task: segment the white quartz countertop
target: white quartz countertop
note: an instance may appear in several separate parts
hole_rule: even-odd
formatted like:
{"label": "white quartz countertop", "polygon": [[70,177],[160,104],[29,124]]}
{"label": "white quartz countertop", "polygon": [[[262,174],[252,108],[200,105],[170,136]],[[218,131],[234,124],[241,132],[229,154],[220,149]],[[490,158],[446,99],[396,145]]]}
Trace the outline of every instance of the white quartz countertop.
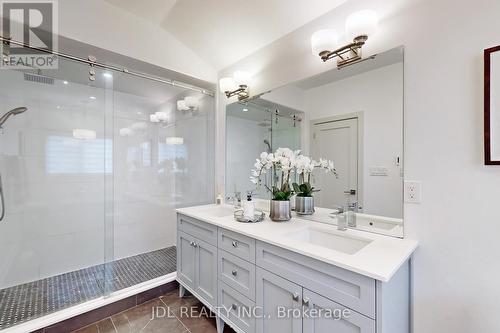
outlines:
{"label": "white quartz countertop", "polygon": [[[383,282],[388,282],[397,271],[408,259],[418,246],[418,241],[409,239],[402,239],[349,229],[345,231],[338,231],[336,226],[293,217],[289,222],[273,222],[267,216],[264,221],[257,223],[241,223],[234,220],[233,216],[215,216],[218,214],[211,214],[211,210],[232,209],[232,206],[224,205],[204,205],[177,209],[178,213],[221,227],[294,252],[370,277]],[[310,226],[314,226],[339,235],[371,241],[369,244],[354,254],[348,254],[306,242],[298,241],[285,236]]]}

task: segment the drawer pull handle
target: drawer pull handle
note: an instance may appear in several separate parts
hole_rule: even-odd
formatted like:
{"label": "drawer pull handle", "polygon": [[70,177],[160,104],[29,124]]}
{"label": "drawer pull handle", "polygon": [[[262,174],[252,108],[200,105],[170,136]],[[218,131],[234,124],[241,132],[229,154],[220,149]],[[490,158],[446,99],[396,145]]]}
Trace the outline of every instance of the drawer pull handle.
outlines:
{"label": "drawer pull handle", "polygon": [[303,305],[307,307],[309,307],[310,302],[309,298],[305,297],[304,299],[303,297]]}
{"label": "drawer pull handle", "polygon": [[238,247],[238,243],[236,241],[232,241],[232,245],[235,249],[236,248]]}
{"label": "drawer pull handle", "polygon": [[235,310],[237,310],[237,304],[233,303],[232,305],[232,309]]}
{"label": "drawer pull handle", "polygon": [[232,270],[232,274],[233,276],[237,276],[237,270]]}
{"label": "drawer pull handle", "polygon": [[194,246],[194,242],[192,240],[190,243],[190,246]]}
{"label": "drawer pull handle", "polygon": [[297,302],[299,301],[299,294],[296,292],[295,291],[292,295],[292,299]]}
{"label": "drawer pull handle", "polygon": [[193,245],[195,248],[199,246],[198,245],[196,242],[193,242]]}

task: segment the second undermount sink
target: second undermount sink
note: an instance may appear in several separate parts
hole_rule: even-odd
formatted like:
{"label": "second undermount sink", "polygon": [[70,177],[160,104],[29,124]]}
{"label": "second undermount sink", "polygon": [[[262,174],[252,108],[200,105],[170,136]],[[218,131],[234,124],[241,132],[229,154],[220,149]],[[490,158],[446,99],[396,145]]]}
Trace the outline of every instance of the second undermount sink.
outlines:
{"label": "second undermount sink", "polygon": [[343,232],[339,232],[318,227],[308,226],[308,227],[286,234],[285,237],[301,242],[308,243],[319,246],[351,255],[355,254],[366,246],[371,243],[372,240],[344,235]]}

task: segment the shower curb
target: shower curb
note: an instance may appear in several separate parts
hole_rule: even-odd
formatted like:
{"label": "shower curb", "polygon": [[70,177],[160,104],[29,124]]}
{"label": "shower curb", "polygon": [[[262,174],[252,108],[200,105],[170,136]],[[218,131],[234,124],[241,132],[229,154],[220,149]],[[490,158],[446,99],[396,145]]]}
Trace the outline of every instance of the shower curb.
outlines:
{"label": "shower curb", "polygon": [[73,317],[39,330],[32,331],[32,333],[55,333],[70,332],[82,328],[116,314],[144,303],[174,290],[178,288],[178,282],[175,280],[164,284],[117,301]]}

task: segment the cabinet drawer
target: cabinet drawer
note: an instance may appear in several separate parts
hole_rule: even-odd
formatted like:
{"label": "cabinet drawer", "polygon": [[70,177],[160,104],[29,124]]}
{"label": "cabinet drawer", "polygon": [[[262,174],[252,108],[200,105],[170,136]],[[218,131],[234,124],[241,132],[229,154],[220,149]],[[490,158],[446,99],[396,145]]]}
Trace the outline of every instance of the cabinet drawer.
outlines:
{"label": "cabinet drawer", "polygon": [[217,246],[217,227],[213,225],[203,222],[181,214],[178,214],[177,219],[177,226],[179,230],[195,237],[208,243],[212,245]]}
{"label": "cabinet drawer", "polygon": [[272,245],[258,241],[256,247],[256,261],[258,266],[268,270],[293,282],[306,287],[311,290],[317,293],[371,318],[375,319],[375,280],[349,271]]}
{"label": "cabinet drawer", "polygon": [[375,333],[376,329],[375,320],[372,319],[344,307],[339,304],[306,289],[303,289],[303,304],[310,314],[316,313],[316,315],[304,316],[303,325],[303,333],[334,332],[357,333]]}
{"label": "cabinet drawer", "polygon": [[246,236],[227,230],[220,228],[219,231],[219,248],[250,262],[255,263],[255,239]]}
{"label": "cabinet drawer", "polygon": [[252,315],[255,307],[255,303],[221,281],[219,281],[219,298],[220,313],[224,320],[231,322],[230,326],[237,326],[238,329],[246,333],[255,333],[255,317]]}
{"label": "cabinet drawer", "polygon": [[231,254],[219,249],[218,252],[218,267],[219,279],[231,287],[237,290],[242,294],[251,300],[255,301],[255,265],[239,258]]}

